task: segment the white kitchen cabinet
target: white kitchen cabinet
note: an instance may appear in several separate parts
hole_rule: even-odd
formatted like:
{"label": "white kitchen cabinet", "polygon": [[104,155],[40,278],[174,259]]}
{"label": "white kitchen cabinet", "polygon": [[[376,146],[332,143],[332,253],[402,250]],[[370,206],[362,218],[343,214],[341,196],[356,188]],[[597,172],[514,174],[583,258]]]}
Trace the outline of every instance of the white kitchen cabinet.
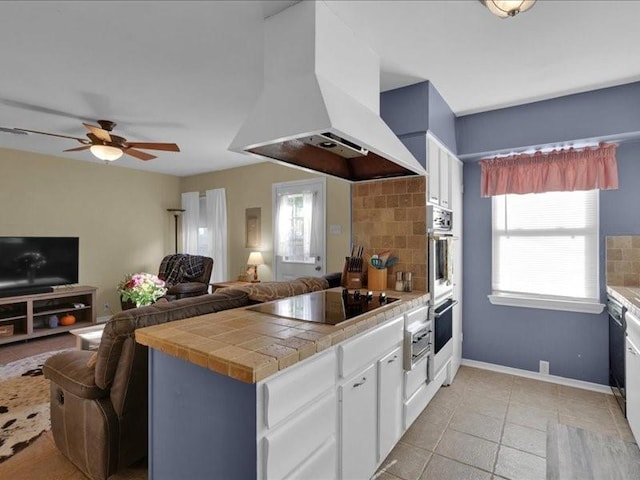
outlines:
{"label": "white kitchen cabinet", "polygon": [[337,464],[336,441],[335,437],[332,437],[323,445],[306,461],[294,471],[285,478],[285,480],[315,479],[322,480],[331,480],[336,478]]}
{"label": "white kitchen cabinet", "polygon": [[402,435],[402,410],[403,406],[402,397],[403,380],[402,353],[402,348],[399,347],[378,361],[378,417],[379,425],[378,462],[384,460]]}
{"label": "white kitchen cabinet", "polygon": [[266,461],[266,478],[274,480],[285,478],[302,460],[309,457],[323,444],[335,437],[336,403],[335,393],[331,392],[312,405],[308,409],[269,433],[264,437],[264,457]]}
{"label": "white kitchen cabinet", "polygon": [[438,205],[440,204],[440,171],[439,167],[440,163],[440,158],[439,154],[440,148],[434,139],[427,135],[427,154],[428,186],[428,197],[430,203]]}
{"label": "white kitchen cabinet", "polygon": [[447,209],[451,208],[451,198],[450,194],[451,176],[451,171],[450,164],[453,157],[446,150],[440,149],[439,152],[439,186],[440,206]]}
{"label": "white kitchen cabinet", "polygon": [[451,367],[451,380],[455,375],[460,365],[462,358],[462,324],[463,304],[462,300],[463,270],[463,237],[462,225],[463,219],[463,163],[456,158],[452,156],[450,165],[451,191],[451,204],[453,228],[452,233],[455,239],[453,243],[453,253],[454,257],[453,274],[453,296],[459,303],[453,308],[452,328],[453,350],[453,357]]}
{"label": "white kitchen cabinet", "polygon": [[626,411],[628,423],[637,442],[640,441],[640,320],[628,311],[624,316],[627,323],[626,351],[625,353],[626,369],[625,379],[626,387]]}
{"label": "white kitchen cabinet", "polygon": [[452,204],[453,183],[452,172],[454,165],[458,160],[445,146],[429,132],[426,136],[427,148],[428,197],[428,203],[440,206],[447,209],[452,209]]}
{"label": "white kitchen cabinet", "polygon": [[339,388],[341,404],[340,420],[341,426],[341,471],[343,480],[356,480],[368,478],[374,473],[377,465],[377,413],[376,364],[371,364],[354,375]]}

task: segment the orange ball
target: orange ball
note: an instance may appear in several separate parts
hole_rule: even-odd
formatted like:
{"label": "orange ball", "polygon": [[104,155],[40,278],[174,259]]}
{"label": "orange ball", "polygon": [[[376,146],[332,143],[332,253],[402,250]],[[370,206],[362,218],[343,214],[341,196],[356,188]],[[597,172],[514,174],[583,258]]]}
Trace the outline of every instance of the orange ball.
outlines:
{"label": "orange ball", "polygon": [[76,321],[76,319],[74,315],[68,314],[60,318],[59,324],[62,326],[68,326],[73,325]]}

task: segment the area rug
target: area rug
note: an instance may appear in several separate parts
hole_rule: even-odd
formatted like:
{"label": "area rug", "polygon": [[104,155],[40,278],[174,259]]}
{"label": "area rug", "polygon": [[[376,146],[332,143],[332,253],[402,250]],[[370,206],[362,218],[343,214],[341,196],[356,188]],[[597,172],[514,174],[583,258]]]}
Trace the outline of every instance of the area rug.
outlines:
{"label": "area rug", "polygon": [[0,463],[28,445],[45,431],[50,429],[49,390],[49,381],[43,377],[42,366],[47,358],[57,353],[66,350],[58,350],[40,354],[15,361],[0,367]]}

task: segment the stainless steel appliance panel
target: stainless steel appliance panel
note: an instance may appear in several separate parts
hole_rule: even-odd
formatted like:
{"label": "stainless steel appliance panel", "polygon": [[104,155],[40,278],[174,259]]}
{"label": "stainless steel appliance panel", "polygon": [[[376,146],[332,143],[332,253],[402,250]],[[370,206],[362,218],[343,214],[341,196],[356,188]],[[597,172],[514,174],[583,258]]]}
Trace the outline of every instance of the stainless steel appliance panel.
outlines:
{"label": "stainless steel appliance panel", "polygon": [[434,308],[434,329],[435,333],[434,350],[434,354],[437,354],[452,337],[452,330],[453,308],[459,301],[450,298]]}
{"label": "stainless steel appliance panel", "polygon": [[613,298],[607,297],[607,307],[609,322],[609,383],[615,398],[622,411],[626,415],[625,351],[626,322],[625,321],[625,307]]}

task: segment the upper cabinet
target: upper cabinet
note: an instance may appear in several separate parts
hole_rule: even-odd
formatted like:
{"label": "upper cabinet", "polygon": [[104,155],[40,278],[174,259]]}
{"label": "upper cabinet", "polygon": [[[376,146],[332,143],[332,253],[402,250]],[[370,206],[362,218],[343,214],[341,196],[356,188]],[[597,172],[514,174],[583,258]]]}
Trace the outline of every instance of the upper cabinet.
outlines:
{"label": "upper cabinet", "polygon": [[442,207],[448,209],[452,209],[452,201],[451,197],[452,189],[452,173],[454,169],[454,162],[458,162],[457,158],[431,134],[427,132],[426,139],[427,145],[426,149],[427,153],[427,160],[426,158],[428,177],[428,202]]}

